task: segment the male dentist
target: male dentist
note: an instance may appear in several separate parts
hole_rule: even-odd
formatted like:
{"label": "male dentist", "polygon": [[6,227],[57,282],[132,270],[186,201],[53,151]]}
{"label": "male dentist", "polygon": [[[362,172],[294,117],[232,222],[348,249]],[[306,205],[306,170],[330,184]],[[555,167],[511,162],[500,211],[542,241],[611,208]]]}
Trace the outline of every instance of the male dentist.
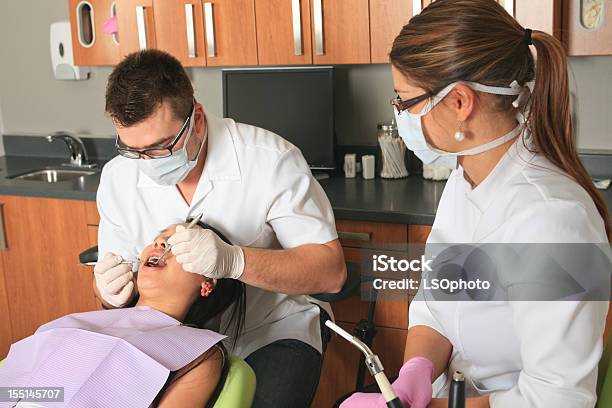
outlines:
{"label": "male dentist", "polygon": [[106,109],[116,129],[118,155],[104,167],[97,195],[100,223],[98,243],[101,259],[94,272],[96,292],[107,307],[121,307],[129,304],[136,294],[131,266],[119,262],[136,259],[143,247],[150,243],[157,233],[170,225],[203,213],[203,220],[227,236],[234,245],[227,245],[213,233],[199,228],[179,231],[170,238],[173,253],[186,271],[214,278],[238,279],[247,284],[245,326],[232,353],[245,358],[257,375],[256,407],[309,407],[318,384],[327,334],[320,324],[327,315],[307,294],[340,291],[346,277],[343,253],[337,238],[333,213],[326,195],[311,173],[299,149],[277,135],[262,129],[214,116],[195,100],[192,84],[178,60],[163,51],[147,50],[128,55],[110,74],[106,92]]}

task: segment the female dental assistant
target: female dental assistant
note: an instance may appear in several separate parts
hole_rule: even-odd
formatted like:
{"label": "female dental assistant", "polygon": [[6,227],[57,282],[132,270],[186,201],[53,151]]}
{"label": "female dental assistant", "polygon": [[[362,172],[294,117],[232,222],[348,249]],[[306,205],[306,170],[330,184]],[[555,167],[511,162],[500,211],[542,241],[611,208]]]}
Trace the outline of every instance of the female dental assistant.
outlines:
{"label": "female dental assistant", "polygon": [[[236,245],[228,245],[210,230],[179,228],[168,240],[177,261],[185,271],[217,279],[238,279],[247,284],[244,326],[231,352],[244,358],[257,374],[254,407],[309,407],[317,387],[327,335],[320,325],[327,313],[306,294],[339,291],[347,276],[341,247],[338,242],[332,209],[323,190],[313,177],[300,151],[282,138],[265,130],[216,117],[195,100],[193,88],[185,70],[175,58],[159,50],[145,50],[128,56],[116,66],[109,78],[106,95],[106,108],[117,130],[117,148],[120,155],[104,166],[97,195],[100,224],[98,242],[100,254],[105,254],[95,268],[95,287],[104,303],[113,307],[125,306],[135,297],[132,268],[120,260],[135,260],[142,249],[167,226],[203,213],[202,221],[214,227]],[[226,313],[221,318],[220,330],[231,328],[236,319]]]}
{"label": "female dental assistant", "polygon": [[[394,85],[399,98],[393,101],[400,136],[423,162],[451,166],[453,170],[441,199],[428,243],[608,243],[612,231],[607,208],[577,156],[571,122],[567,62],[560,41],[543,32],[524,29],[497,2],[489,0],[437,0],[411,19],[395,40],[390,55]],[[584,301],[462,302],[424,301],[422,290],[410,305],[409,324],[403,367],[393,386],[404,405],[414,408],[445,407],[446,372],[463,371],[466,378],[467,406],[506,408],[531,407],[593,407],[596,401],[595,388],[608,302]],[[343,403],[343,408],[386,406],[379,394],[355,394]],[[537,67],[530,47],[534,46],[537,56]]]}

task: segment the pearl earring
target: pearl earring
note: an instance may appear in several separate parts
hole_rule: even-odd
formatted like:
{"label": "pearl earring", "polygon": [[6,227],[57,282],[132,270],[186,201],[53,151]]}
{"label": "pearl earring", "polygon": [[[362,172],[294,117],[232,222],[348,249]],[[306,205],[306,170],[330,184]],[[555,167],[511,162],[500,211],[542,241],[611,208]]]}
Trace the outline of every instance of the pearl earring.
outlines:
{"label": "pearl earring", "polygon": [[464,140],[465,138],[465,133],[462,131],[463,123],[462,121],[459,126],[459,130],[454,134],[454,139],[458,142],[460,142]]}

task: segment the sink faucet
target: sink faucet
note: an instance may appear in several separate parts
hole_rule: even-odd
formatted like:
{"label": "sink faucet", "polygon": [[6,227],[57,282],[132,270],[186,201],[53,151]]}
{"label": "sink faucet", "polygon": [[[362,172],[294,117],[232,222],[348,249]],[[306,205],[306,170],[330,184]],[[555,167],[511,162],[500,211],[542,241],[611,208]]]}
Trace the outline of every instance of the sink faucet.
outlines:
{"label": "sink faucet", "polygon": [[80,138],[72,133],[67,131],[59,131],[46,136],[47,141],[51,143],[56,139],[60,139],[64,141],[68,147],[70,152],[70,166],[83,167],[95,167],[96,164],[89,163],[88,155],[85,146]]}

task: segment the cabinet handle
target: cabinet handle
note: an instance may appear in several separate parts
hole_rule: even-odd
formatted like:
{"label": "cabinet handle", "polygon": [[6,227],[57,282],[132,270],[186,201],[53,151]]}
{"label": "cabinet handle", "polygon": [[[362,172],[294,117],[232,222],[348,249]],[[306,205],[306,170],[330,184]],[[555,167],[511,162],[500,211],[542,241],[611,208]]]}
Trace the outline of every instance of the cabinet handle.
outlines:
{"label": "cabinet handle", "polygon": [[315,38],[315,51],[316,55],[324,55],[324,49],[323,26],[322,4],[322,0],[314,0],[313,7],[314,20]]}
{"label": "cabinet handle", "polygon": [[190,58],[196,58],[195,39],[194,11],[193,4],[186,3],[185,6],[186,31],[187,40],[188,56]]}
{"label": "cabinet handle", "polygon": [[413,0],[413,16],[419,15],[422,10],[422,0]]}
{"label": "cabinet handle", "polygon": [[366,242],[370,242],[372,239],[372,233],[370,232],[355,232],[341,231],[337,231],[337,232],[339,239],[344,240],[352,240]]}
{"label": "cabinet handle", "polygon": [[515,12],[514,7],[515,3],[514,0],[503,0],[504,2],[504,7],[507,12],[512,16],[514,17],[515,16]]}
{"label": "cabinet handle", "polygon": [[146,21],[146,10],[144,6],[136,6],[136,11],[137,27],[138,35],[139,49],[142,50],[148,48],[147,30]]}
{"label": "cabinet handle", "polygon": [[4,204],[0,204],[0,251],[4,251],[8,249],[8,248],[5,231],[4,218]]}
{"label": "cabinet handle", "polygon": [[294,48],[294,52],[297,57],[303,54],[302,47],[301,17],[300,0],[292,0],[292,12],[293,30]]}
{"label": "cabinet handle", "polygon": [[215,43],[214,30],[213,5],[212,3],[204,3],[205,22],[206,30],[207,52],[209,57],[215,57],[216,55]]}

